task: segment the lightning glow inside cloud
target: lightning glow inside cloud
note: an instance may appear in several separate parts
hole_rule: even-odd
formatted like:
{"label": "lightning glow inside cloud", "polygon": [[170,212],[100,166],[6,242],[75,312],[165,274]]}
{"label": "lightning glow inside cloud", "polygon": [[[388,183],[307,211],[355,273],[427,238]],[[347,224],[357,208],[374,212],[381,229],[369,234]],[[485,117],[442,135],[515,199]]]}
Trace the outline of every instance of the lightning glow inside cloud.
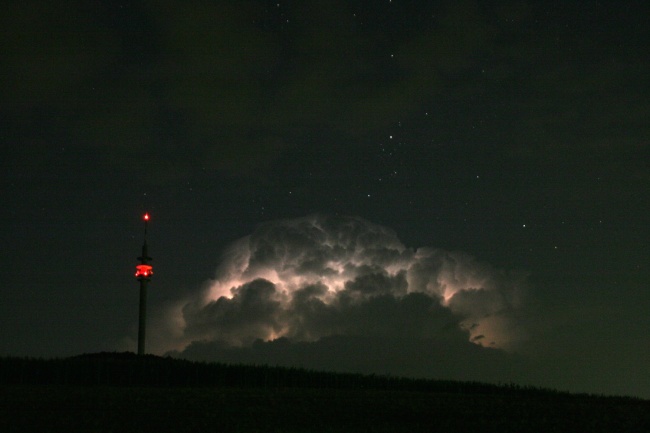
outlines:
{"label": "lightning glow inside cloud", "polygon": [[507,349],[515,346],[526,335],[516,319],[522,302],[523,275],[498,270],[465,254],[432,248],[407,249],[392,230],[355,217],[313,215],[303,218],[270,222],[260,225],[252,234],[237,241],[227,249],[216,276],[201,293],[179,305],[174,320],[175,334],[180,337],[176,348],[181,349],[193,342],[217,341],[235,347],[247,346],[256,341],[269,341],[284,337],[297,342],[309,342],[332,336],[358,336],[465,341],[469,340],[477,345]]}

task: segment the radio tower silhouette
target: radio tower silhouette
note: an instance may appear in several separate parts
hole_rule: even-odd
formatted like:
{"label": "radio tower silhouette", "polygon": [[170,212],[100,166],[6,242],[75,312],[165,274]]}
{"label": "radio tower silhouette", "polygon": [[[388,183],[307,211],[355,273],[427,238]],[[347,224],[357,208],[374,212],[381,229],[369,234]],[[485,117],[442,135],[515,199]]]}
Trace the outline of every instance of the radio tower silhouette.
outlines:
{"label": "radio tower silhouette", "polygon": [[149,214],[145,213],[143,217],[144,221],[144,242],[142,248],[142,252],[141,256],[136,258],[141,262],[136,267],[136,271],[135,276],[140,284],[139,309],[138,351],[138,355],[143,355],[145,351],[146,321],[146,308],[147,286],[153,274],[152,266],[148,263],[153,259],[148,256],[147,245],[147,225],[150,218]]}

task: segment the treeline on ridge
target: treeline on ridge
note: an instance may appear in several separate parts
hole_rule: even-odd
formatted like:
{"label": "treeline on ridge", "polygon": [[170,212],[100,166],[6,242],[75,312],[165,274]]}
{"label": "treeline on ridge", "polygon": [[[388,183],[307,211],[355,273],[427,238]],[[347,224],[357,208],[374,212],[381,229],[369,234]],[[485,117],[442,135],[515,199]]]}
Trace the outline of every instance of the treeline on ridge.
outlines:
{"label": "treeline on ridge", "polygon": [[114,386],[189,387],[229,387],[272,388],[300,387],[305,388],[398,390],[463,394],[529,394],[554,397],[571,394],[554,390],[508,384],[497,385],[478,382],[467,382],[409,378],[389,376],[315,371],[298,368],[256,365],[239,365],[199,362],[152,355],[139,356],[129,352],[103,352],[92,354],[86,354],[65,358],[46,359],[36,358],[0,357],[0,385],[59,385]]}

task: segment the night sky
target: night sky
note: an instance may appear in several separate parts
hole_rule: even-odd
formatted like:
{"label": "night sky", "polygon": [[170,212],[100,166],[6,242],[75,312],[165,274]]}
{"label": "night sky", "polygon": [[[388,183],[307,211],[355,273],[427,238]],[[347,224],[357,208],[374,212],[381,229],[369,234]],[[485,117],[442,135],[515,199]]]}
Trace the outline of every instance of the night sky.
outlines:
{"label": "night sky", "polygon": [[193,359],[290,365],[331,370],[526,384],[585,392],[650,396],[650,246],[650,122],[650,7],[647,2],[339,0],[326,1],[166,1],[156,2],[74,1],[22,1],[3,6],[0,24],[0,355],[59,357],[87,352],[136,350],[139,284],[133,276],[143,240],[143,212],[151,212],[147,241],[155,274],[149,287],[147,351]]}

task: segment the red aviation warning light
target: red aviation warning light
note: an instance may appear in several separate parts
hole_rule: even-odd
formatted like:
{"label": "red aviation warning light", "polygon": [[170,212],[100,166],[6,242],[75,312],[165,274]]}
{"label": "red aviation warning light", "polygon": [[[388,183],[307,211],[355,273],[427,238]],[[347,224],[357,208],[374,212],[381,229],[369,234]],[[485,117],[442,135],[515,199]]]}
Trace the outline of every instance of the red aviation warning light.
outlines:
{"label": "red aviation warning light", "polygon": [[144,221],[149,221],[150,217],[148,213],[145,213],[143,217]]}
{"label": "red aviation warning light", "polygon": [[152,266],[147,264],[140,264],[136,266],[136,271],[135,276],[138,278],[149,278],[153,275]]}

